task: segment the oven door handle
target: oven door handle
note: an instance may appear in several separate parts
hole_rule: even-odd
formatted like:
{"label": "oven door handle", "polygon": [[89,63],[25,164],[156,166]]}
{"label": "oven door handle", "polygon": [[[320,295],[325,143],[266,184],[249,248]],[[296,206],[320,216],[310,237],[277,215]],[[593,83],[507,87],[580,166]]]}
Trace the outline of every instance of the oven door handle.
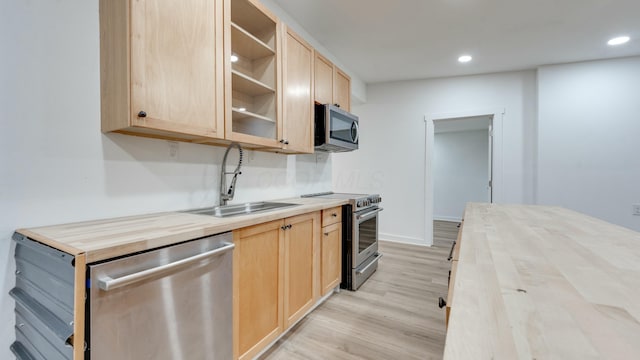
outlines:
{"label": "oven door handle", "polygon": [[362,214],[356,215],[356,220],[366,220],[372,217],[383,210],[383,208],[376,208],[378,209]]}
{"label": "oven door handle", "polygon": [[361,274],[368,270],[371,266],[378,262],[379,260],[383,255],[381,253],[377,253],[374,255],[375,257],[368,265],[361,269],[356,269],[356,274]]}

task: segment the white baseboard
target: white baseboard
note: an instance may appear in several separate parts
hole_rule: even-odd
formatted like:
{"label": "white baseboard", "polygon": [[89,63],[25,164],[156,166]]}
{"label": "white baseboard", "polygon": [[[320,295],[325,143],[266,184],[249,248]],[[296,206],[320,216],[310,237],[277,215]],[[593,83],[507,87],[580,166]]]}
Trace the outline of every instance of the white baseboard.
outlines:
{"label": "white baseboard", "polygon": [[461,222],[462,219],[459,217],[441,216],[434,215],[434,219],[432,220],[441,221],[460,222]]}
{"label": "white baseboard", "polygon": [[432,246],[427,244],[425,240],[421,238],[417,238],[398,235],[386,233],[379,233],[379,239],[383,241],[388,241],[401,243],[417,245],[426,246]]}

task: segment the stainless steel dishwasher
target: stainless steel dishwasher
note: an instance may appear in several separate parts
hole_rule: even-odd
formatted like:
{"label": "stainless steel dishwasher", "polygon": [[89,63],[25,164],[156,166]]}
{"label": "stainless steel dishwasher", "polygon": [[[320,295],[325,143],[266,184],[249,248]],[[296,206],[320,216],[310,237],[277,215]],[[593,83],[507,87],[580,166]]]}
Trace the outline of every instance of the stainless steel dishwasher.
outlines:
{"label": "stainless steel dishwasher", "polygon": [[139,360],[146,359],[163,360],[227,360],[232,358],[232,255],[233,251],[232,234],[227,233],[198,239],[159,249],[89,265],[88,335],[87,359],[96,360]]}

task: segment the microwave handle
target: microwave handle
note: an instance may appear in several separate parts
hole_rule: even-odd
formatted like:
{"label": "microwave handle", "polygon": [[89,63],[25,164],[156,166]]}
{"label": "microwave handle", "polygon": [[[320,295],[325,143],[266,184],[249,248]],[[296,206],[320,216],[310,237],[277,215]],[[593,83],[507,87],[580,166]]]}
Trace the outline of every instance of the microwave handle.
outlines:
{"label": "microwave handle", "polygon": [[356,135],[354,139],[353,140],[354,143],[357,143],[359,138],[359,125],[357,121],[354,121],[353,125],[354,123],[356,130]]}

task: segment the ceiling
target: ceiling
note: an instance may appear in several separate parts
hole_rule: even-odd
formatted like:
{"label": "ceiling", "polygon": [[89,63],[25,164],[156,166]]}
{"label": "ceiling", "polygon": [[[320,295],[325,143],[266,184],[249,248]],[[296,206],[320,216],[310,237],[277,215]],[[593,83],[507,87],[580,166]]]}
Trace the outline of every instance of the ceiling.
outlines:
{"label": "ceiling", "polygon": [[[278,4],[349,69],[366,83],[487,73],[536,68],[541,65],[640,55],[640,1],[635,0],[367,0],[273,0]],[[629,35],[632,41],[618,47],[610,47],[605,42],[617,35]],[[473,55],[473,61],[466,64],[457,63],[457,58],[463,54]]]}

